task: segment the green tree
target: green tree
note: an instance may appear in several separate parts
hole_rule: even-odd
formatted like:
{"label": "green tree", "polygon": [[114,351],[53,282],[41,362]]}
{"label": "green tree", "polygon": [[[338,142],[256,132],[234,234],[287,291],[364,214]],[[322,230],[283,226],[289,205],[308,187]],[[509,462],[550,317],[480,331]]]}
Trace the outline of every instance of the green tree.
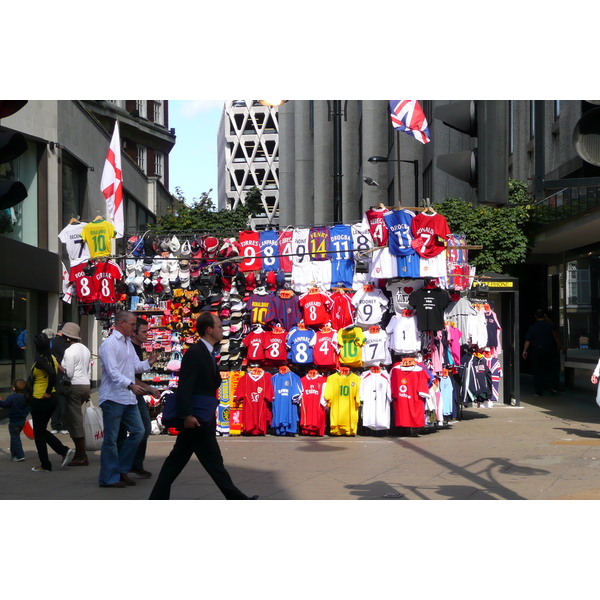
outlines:
{"label": "green tree", "polygon": [[261,193],[256,187],[250,190],[246,197],[245,203],[232,210],[224,209],[217,211],[210,196],[212,189],[201,194],[200,198],[194,198],[191,202],[187,202],[183,190],[176,186],[174,195],[178,201],[170,213],[159,218],[157,223],[149,227],[158,235],[166,233],[194,231],[210,233],[218,237],[236,237],[240,231],[248,227],[250,218],[262,212]]}
{"label": "green tree", "polygon": [[509,178],[509,202],[507,206],[493,207],[468,203],[459,198],[448,198],[434,205],[435,210],[446,217],[451,231],[457,234],[465,234],[468,245],[482,245],[482,250],[469,250],[469,263],[476,267],[478,272],[490,271],[511,275],[514,266],[525,261],[531,243],[529,238],[531,231],[532,200],[525,183]]}

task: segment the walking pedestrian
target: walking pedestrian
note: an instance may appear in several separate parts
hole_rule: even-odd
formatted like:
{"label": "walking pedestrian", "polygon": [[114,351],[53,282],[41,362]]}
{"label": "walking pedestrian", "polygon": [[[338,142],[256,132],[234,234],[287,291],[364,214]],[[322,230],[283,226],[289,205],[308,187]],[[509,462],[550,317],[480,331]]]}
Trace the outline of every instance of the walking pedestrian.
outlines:
{"label": "walking pedestrian", "polygon": [[60,337],[65,340],[68,345],[63,355],[62,366],[70,382],[64,394],[65,401],[64,424],[75,446],[75,454],[68,466],[86,466],[90,464],[86,454],[82,407],[90,396],[90,362],[91,354],[89,350],[81,341],[79,324],[68,322],[63,325]]}
{"label": "walking pedestrian", "polygon": [[19,462],[24,461],[25,457],[21,439],[21,433],[30,410],[25,402],[24,395],[26,384],[25,380],[21,379],[17,379],[13,386],[13,393],[8,396],[5,400],[0,399],[0,408],[4,408],[9,409],[8,417],[9,421],[8,427],[10,438],[10,450],[12,461]]}
{"label": "walking pedestrian", "polygon": [[[183,425],[179,430],[173,449],[164,462],[149,499],[154,500],[169,500],[172,485],[194,453],[227,500],[257,499],[258,495],[250,498],[236,487],[224,465],[223,458],[216,437],[216,424],[217,392],[221,384],[221,379],[213,353],[215,346],[220,343],[223,337],[223,328],[219,317],[208,312],[203,312],[197,320],[195,329],[201,338],[199,342],[190,346],[183,357],[180,369],[178,390],[176,391],[178,416],[183,419]],[[201,413],[193,408],[193,396],[202,401]]]}
{"label": "walking pedestrian", "polygon": [[[598,383],[600,375],[600,360],[599,360],[595,368],[591,377],[591,381],[594,385]],[[596,402],[600,407],[600,386],[598,386],[596,397]]]}
{"label": "walking pedestrian", "polygon": [[557,327],[547,317],[544,311],[538,309],[535,313],[536,322],[530,326],[526,334],[522,357],[527,360],[530,349],[533,368],[534,384],[534,396],[541,396],[544,390],[548,389],[552,395],[556,395],[559,387],[560,363],[560,357],[559,348],[564,354],[565,350],[559,336]]}
{"label": "walking pedestrian", "polygon": [[[128,311],[121,311],[116,314],[113,333],[100,345],[99,352],[102,373],[99,394],[99,404],[103,412],[104,436],[101,451],[99,482],[100,487],[118,488],[137,485],[128,475],[139,444],[144,434],[144,428],[137,404],[136,395],[144,395],[144,388],[136,382],[135,374],[150,370],[157,357],[153,352],[145,362],[139,360],[130,339],[136,328],[136,316]],[[117,444],[117,438],[121,423],[128,429],[129,435],[119,450]]]}
{"label": "walking pedestrian", "polygon": [[58,403],[55,391],[57,377],[58,363],[50,350],[50,341],[46,335],[42,333],[35,336],[34,341],[36,352],[34,364],[32,370],[34,378],[32,397],[30,405],[34,431],[34,439],[40,462],[40,466],[31,469],[35,472],[50,472],[53,464],[49,461],[47,446],[62,457],[61,468],[65,467],[70,461],[75,451],[67,447],[53,434],[47,430],[48,423]]}
{"label": "walking pedestrian", "polygon": [[[152,476],[152,473],[144,469],[144,463],[147,446],[147,442],[152,430],[150,414],[148,406],[144,395],[137,395],[136,398],[140,415],[144,428],[144,435],[137,449],[130,471],[143,478],[148,478]],[[145,319],[138,317],[136,323],[136,329],[131,337],[131,341],[137,356],[141,362],[144,358],[144,354],[143,345],[147,342],[149,325]],[[136,383],[144,388],[145,394],[153,396],[158,399],[161,395],[160,391],[136,378]],[[127,436],[127,429],[122,422],[116,444],[121,448]]]}
{"label": "walking pedestrian", "polygon": [[[62,331],[64,324],[59,324],[57,335],[50,329],[43,330],[43,333],[47,333],[51,343],[51,351],[57,360],[58,364],[62,365],[64,353],[69,346],[69,342],[65,338]],[[64,395],[57,389],[56,396],[57,394],[58,405],[51,418],[51,433],[55,434],[59,433],[63,435],[68,435],[68,430],[64,422],[64,418],[66,399]]]}

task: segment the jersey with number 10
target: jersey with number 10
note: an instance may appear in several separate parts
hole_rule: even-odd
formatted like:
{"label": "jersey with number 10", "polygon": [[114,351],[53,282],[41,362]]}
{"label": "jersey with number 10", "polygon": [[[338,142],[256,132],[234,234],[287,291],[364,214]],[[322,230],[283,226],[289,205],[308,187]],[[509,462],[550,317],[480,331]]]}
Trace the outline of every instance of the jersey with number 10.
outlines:
{"label": "jersey with number 10", "polygon": [[330,407],[330,435],[355,435],[357,431],[358,417],[358,410],[360,403],[360,388],[361,380],[359,376],[353,373],[346,376],[336,373],[327,378],[327,380],[324,391],[324,397]]}
{"label": "jersey with number 10", "polygon": [[116,236],[116,231],[112,223],[102,219],[103,220],[94,221],[85,225],[81,232],[81,236],[88,246],[90,257],[94,258],[102,256],[107,256],[111,254],[111,239]]}

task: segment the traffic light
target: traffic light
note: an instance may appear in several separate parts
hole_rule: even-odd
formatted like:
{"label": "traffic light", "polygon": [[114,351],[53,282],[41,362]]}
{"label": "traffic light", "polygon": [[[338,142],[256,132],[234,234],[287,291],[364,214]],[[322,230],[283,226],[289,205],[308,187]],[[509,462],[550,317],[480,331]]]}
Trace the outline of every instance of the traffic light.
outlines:
{"label": "traffic light", "polygon": [[471,187],[477,189],[478,202],[487,204],[502,205],[508,203],[508,162],[507,107],[506,101],[459,101],[436,107],[435,117],[449,127],[478,140],[474,149],[438,156],[436,166],[452,176],[468,183]]}
{"label": "traffic light", "polygon": [[[26,151],[28,147],[26,139],[22,134],[14,132],[0,132],[0,209],[8,209],[15,206],[24,200],[28,195],[25,187],[21,182],[16,180],[16,172],[13,163],[16,159]],[[28,101],[10,100],[0,100],[0,119],[10,116],[22,108]]]}

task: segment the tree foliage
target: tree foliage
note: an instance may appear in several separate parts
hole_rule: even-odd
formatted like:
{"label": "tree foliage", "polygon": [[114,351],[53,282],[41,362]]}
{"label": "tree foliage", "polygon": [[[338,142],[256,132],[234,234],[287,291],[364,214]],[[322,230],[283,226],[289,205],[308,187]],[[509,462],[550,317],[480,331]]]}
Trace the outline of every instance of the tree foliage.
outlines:
{"label": "tree foliage", "polygon": [[451,231],[457,234],[465,234],[468,245],[482,245],[482,250],[469,250],[469,263],[477,268],[478,272],[490,271],[511,275],[514,266],[525,261],[528,251],[531,246],[529,237],[531,232],[531,196],[524,182],[510,179],[508,184],[509,194],[509,204],[503,207],[493,207],[468,203],[459,198],[448,198],[434,205],[435,210],[446,217]]}
{"label": "tree foliage", "polygon": [[151,226],[152,231],[160,235],[169,232],[185,232],[189,231],[210,233],[218,237],[236,237],[240,231],[246,229],[249,225],[249,219],[263,212],[260,191],[255,187],[250,190],[246,196],[245,203],[232,210],[227,209],[217,210],[210,196],[212,189],[201,194],[200,198],[194,198],[191,202],[187,201],[181,188],[176,186],[174,194],[178,201],[170,213],[159,218],[157,223]]}

